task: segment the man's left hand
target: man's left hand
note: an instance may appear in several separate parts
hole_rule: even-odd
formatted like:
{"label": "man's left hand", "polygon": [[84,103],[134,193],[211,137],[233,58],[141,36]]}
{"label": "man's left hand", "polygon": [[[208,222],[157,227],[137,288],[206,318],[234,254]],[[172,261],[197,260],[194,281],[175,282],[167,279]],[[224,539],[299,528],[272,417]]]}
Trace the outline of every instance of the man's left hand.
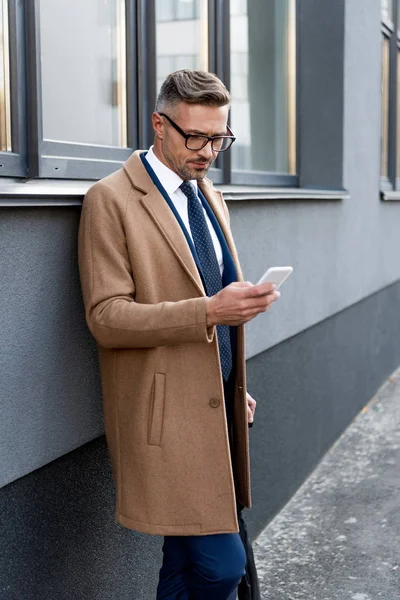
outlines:
{"label": "man's left hand", "polygon": [[248,392],[246,392],[247,405],[248,419],[248,423],[251,424],[253,423],[256,406],[256,402]]}

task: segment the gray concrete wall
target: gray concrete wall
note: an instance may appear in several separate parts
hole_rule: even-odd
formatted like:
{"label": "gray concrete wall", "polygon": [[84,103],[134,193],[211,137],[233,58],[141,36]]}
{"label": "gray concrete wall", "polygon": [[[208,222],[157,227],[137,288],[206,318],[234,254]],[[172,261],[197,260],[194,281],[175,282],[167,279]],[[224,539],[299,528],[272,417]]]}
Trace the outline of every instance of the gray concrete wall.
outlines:
{"label": "gray concrete wall", "polygon": [[[400,300],[400,284],[395,284],[248,361],[248,377],[250,389],[259,400],[256,423],[251,430],[253,509],[245,513],[252,539],[258,534],[288,500],[358,411],[375,393],[384,378],[398,366],[400,353],[400,324],[397,307]],[[0,493],[0,514],[3,519],[0,540],[0,598],[7,600],[154,600],[161,559],[161,538],[136,533],[114,523],[115,493],[105,438],[99,438],[3,488]]]}
{"label": "gray concrete wall", "polygon": [[103,430],[101,404],[101,395],[95,346],[85,324],[77,266],[77,230],[80,212],[77,208],[35,209],[0,209],[0,404],[1,408],[0,431],[0,487],[98,436]]}

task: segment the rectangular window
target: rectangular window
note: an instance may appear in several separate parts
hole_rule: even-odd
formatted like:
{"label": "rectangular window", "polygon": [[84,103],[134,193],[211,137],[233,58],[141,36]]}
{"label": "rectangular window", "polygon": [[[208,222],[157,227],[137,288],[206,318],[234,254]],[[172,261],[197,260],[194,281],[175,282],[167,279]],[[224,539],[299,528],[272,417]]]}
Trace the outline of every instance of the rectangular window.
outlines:
{"label": "rectangular window", "polygon": [[397,151],[396,156],[396,189],[400,191],[400,0],[398,0],[396,10],[397,8],[397,45],[396,51],[397,61],[397,77],[396,84],[397,95],[396,110],[397,126],[396,147]]}
{"label": "rectangular window", "polygon": [[0,175],[11,177],[77,179],[99,179],[118,169],[136,147],[149,147],[154,135],[151,125],[151,115],[159,87],[169,73],[184,68],[214,71],[227,85],[232,95],[230,125],[237,140],[230,151],[218,157],[209,174],[216,183],[294,186],[298,184],[296,158],[296,0],[84,0],[29,0],[0,0]]}
{"label": "rectangular window", "polygon": [[26,98],[25,94],[26,84],[23,67],[25,50],[24,43],[24,8],[23,3],[16,0],[0,0],[0,177],[23,177],[27,176],[26,153]]}
{"label": "rectangular window", "polygon": [[29,176],[34,177],[73,179],[99,179],[118,169],[129,156],[136,145],[136,102],[134,96],[136,92],[136,25],[135,4],[130,0],[44,0],[32,0],[30,10],[26,12],[27,37],[30,41],[27,69],[28,104],[31,110],[31,143],[28,149]]}
{"label": "rectangular window", "polygon": [[232,100],[231,115],[231,127],[237,139],[231,150],[233,171],[240,171],[292,175],[296,174],[296,81],[296,67],[295,0],[235,0],[230,7],[230,71]]}
{"label": "rectangular window", "polygon": [[387,37],[383,36],[382,45],[381,89],[382,101],[381,108],[381,176],[388,178],[389,176],[389,165],[388,161],[389,153],[389,49],[390,43]]}
{"label": "rectangular window", "polygon": [[398,26],[400,17],[400,0],[381,0],[382,16],[382,55],[381,76],[382,80],[381,99],[382,120],[381,127],[381,186],[383,191],[400,189],[400,31]]}
{"label": "rectangular window", "polygon": [[396,145],[397,151],[396,172],[397,186],[396,184],[397,189],[400,189],[400,47],[397,56],[397,128]]}
{"label": "rectangular window", "polygon": [[42,93],[43,139],[82,144],[127,147],[126,106],[126,81],[125,0],[119,0],[53,0],[40,0],[41,89]]}
{"label": "rectangular window", "polygon": [[11,112],[10,89],[10,70],[9,35],[8,12],[8,0],[0,0],[0,152],[11,152],[12,148],[11,135]]}
{"label": "rectangular window", "polygon": [[156,61],[157,93],[165,77],[172,72],[184,68],[208,70],[209,66],[208,47],[208,0],[177,0],[165,3],[164,0],[157,0],[156,5]]}
{"label": "rectangular window", "polygon": [[381,0],[381,6],[382,20],[384,21],[393,22],[393,0]]}

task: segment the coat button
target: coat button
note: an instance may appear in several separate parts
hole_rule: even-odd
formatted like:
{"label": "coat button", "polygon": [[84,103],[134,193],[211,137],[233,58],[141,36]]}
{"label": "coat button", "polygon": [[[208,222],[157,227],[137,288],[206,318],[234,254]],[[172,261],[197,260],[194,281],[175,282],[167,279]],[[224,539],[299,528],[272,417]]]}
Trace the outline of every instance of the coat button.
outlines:
{"label": "coat button", "polygon": [[215,408],[219,407],[220,403],[220,400],[217,398],[214,397],[210,399],[209,403],[211,407]]}

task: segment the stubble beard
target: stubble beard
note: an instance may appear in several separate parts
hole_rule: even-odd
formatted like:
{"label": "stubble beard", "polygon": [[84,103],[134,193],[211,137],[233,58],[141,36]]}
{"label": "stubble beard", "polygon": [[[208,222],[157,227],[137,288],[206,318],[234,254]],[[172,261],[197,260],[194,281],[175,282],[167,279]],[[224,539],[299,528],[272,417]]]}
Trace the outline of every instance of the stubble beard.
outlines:
{"label": "stubble beard", "polygon": [[203,159],[198,158],[194,157],[193,160],[198,162],[204,164],[204,169],[195,169],[186,164],[180,165],[178,164],[173,155],[168,152],[164,146],[163,151],[164,157],[170,166],[171,169],[181,177],[183,181],[193,180],[202,181],[206,175],[212,163],[208,161],[204,162]]}

